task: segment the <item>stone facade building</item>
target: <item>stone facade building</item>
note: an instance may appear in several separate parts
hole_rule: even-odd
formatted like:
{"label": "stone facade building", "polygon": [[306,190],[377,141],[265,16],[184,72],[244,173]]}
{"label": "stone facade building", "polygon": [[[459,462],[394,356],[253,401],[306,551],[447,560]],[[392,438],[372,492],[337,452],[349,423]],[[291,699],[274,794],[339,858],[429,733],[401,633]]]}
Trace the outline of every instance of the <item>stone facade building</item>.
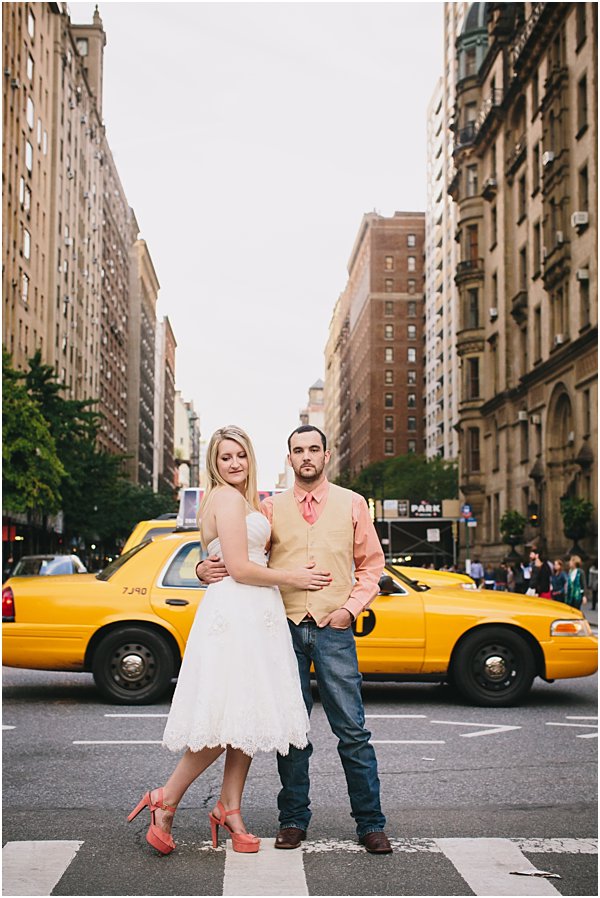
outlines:
{"label": "stone facade building", "polygon": [[157,325],[156,334],[155,367],[154,446],[154,490],[173,491],[176,481],[175,458],[175,366],[176,340],[168,317],[164,317]]}
{"label": "stone facade building", "polygon": [[455,174],[450,189],[457,204],[460,256],[455,277],[460,299],[457,345],[461,371],[459,419],[460,437],[460,490],[477,518],[476,551],[492,561],[506,552],[499,529],[501,514],[514,508],[526,516],[536,507],[542,526],[526,531],[526,539],[539,541],[551,555],[567,549],[560,512],[561,496],[576,495],[597,502],[597,5],[586,3],[473,4],[457,42],[458,79],[455,118]]}
{"label": "stone facade building", "polygon": [[[348,281],[333,319],[326,351],[326,432],[339,434],[337,442],[332,444],[332,452],[338,454],[337,476],[354,477],[370,463],[397,455],[423,451],[423,271],[425,224],[424,213],[398,212],[387,218],[374,212],[364,215],[348,265]],[[339,394],[337,399],[327,387],[328,371],[339,372]]]}

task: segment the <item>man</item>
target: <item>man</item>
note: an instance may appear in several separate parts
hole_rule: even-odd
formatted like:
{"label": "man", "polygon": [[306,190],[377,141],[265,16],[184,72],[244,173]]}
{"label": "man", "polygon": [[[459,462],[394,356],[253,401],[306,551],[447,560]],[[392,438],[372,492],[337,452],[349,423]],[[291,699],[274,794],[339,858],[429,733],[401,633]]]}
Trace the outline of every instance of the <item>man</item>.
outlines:
{"label": "man", "polygon": [[532,546],[530,553],[531,574],[528,593],[533,594],[545,598],[551,598],[551,586],[550,579],[553,571],[548,562],[543,560],[541,556],[540,551],[536,546]]}
{"label": "man", "polygon": [[477,587],[479,587],[483,580],[485,575],[484,568],[482,564],[476,557],[471,564],[470,571],[470,575],[475,582]]}
{"label": "man", "polygon": [[[324,472],[330,457],[324,433],[308,424],[293,431],[288,440],[288,460],[296,475],[293,489],[263,500],[262,510],[272,524],[270,564],[279,568],[293,568],[314,561],[320,569],[330,571],[334,579],[329,586],[318,592],[281,588],[297,660],[304,699],[309,715],[313,704],[310,683],[310,668],[313,663],[325,714],[338,741],[338,751],[343,765],[358,839],[371,854],[391,853],[392,849],[384,830],[385,820],[380,803],[380,787],[375,754],[365,722],[352,622],[378,595],[378,583],[385,561],[365,500],[355,493],[329,483]],[[311,816],[309,793],[309,760],[313,749],[310,743],[304,750],[291,746],[287,756],[278,755],[278,767],[282,785],[278,798],[280,828],[274,847],[295,850],[305,837]],[[220,559],[209,559],[197,565],[197,575],[203,582],[214,583],[227,574]]]}

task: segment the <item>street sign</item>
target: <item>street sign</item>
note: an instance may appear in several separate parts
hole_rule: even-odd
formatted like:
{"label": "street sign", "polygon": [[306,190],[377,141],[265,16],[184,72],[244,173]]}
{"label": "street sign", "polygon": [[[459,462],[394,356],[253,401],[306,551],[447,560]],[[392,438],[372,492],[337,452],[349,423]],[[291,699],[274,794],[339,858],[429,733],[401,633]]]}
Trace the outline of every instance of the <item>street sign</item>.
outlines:
{"label": "street sign", "polygon": [[472,516],[472,508],[470,504],[463,504],[461,508],[461,513],[462,517],[467,518],[473,517]]}
{"label": "street sign", "polygon": [[427,528],[427,542],[440,542],[440,528]]}
{"label": "street sign", "polygon": [[442,516],[442,512],[441,503],[438,502],[423,501],[419,502],[410,502],[410,514],[411,518],[434,518]]}
{"label": "street sign", "polygon": [[473,518],[467,520],[467,527],[477,527],[477,520]]}

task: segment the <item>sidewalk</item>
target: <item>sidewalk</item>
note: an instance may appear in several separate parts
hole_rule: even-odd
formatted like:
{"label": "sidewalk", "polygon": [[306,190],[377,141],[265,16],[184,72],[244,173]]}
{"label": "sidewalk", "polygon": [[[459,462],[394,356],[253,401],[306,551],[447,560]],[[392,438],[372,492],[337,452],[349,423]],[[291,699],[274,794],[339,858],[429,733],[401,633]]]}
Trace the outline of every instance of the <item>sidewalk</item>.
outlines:
{"label": "sidewalk", "polygon": [[598,609],[592,610],[589,604],[583,606],[582,610],[583,610],[584,615],[593,627],[597,628],[598,624]]}

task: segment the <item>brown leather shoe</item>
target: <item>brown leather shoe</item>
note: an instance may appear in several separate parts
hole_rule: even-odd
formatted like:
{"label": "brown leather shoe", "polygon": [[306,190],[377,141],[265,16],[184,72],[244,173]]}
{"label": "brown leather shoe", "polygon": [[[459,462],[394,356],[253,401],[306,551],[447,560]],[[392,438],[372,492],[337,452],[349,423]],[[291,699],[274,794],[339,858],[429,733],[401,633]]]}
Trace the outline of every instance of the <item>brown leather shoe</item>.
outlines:
{"label": "brown leather shoe", "polygon": [[359,838],[359,842],[366,847],[366,849],[369,853],[382,854],[391,853],[393,849],[386,835],[383,831],[378,831],[374,832],[370,832]]}
{"label": "brown leather shoe", "polygon": [[282,849],[294,849],[299,847],[301,843],[306,837],[306,831],[295,827],[286,827],[281,828],[275,840],[275,848]]}

